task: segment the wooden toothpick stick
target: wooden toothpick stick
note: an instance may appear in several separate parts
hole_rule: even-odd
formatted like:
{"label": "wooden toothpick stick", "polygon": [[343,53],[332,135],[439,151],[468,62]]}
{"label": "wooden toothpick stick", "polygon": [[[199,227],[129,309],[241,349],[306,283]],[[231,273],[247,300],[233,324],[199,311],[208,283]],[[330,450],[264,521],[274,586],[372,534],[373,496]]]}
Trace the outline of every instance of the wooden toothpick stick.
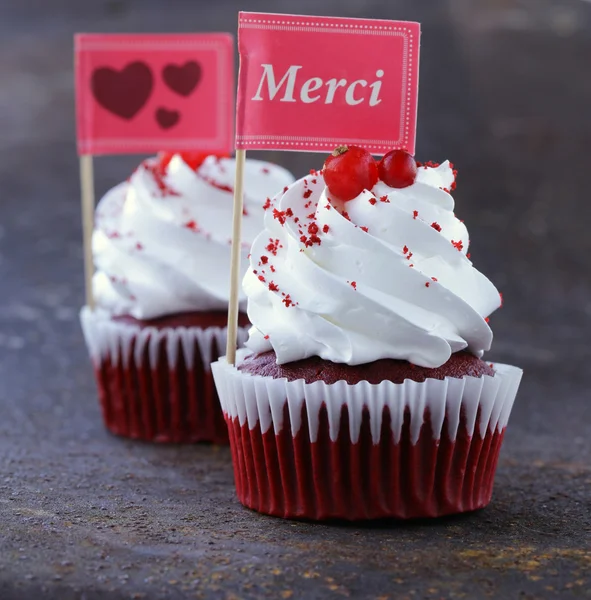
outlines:
{"label": "wooden toothpick stick", "polygon": [[94,190],[93,167],[93,158],[91,154],[80,155],[81,198],[82,206],[83,242],[84,260],[85,284],[86,303],[92,311],[94,308],[94,299],[92,287],[92,281],[94,270],[92,251],[92,241],[94,214]]}
{"label": "wooden toothpick stick", "polygon": [[241,231],[243,207],[243,188],[245,157],[245,150],[236,150],[236,165],[234,191],[231,260],[230,291],[228,313],[227,341],[226,358],[228,364],[234,365],[236,360],[237,333],[238,325],[240,280],[241,236]]}

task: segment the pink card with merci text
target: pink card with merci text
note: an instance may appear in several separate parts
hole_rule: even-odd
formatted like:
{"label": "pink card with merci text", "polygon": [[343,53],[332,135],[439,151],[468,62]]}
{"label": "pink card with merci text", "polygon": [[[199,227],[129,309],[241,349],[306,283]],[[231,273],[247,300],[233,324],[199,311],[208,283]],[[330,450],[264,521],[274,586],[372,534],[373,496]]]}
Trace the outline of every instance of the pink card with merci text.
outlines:
{"label": "pink card with merci text", "polygon": [[158,151],[204,151],[224,153],[232,151],[234,132],[234,61],[233,36],[223,33],[205,34],[76,34],[75,39],[75,64],[77,143],[79,154],[119,154],[150,153]]}
{"label": "pink card with merci text", "polygon": [[240,12],[238,42],[241,62],[239,80],[236,129],[236,149],[275,149],[326,152],[342,144],[359,144],[375,154],[383,154],[395,148],[402,148],[414,155],[417,111],[420,28],[419,23],[378,20],[288,15]]}

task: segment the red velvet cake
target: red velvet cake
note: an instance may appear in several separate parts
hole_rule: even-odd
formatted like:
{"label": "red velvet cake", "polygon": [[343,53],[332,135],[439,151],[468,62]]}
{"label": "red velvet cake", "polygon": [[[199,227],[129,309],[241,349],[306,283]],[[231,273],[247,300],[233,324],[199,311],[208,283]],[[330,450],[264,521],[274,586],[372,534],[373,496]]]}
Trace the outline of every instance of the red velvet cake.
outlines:
{"label": "red velvet cake", "polygon": [[[166,154],[143,162],[127,181],[110,190],[96,208],[93,250],[96,272],[93,279],[93,290],[96,307],[82,309],[81,320],[86,340],[93,362],[105,424],[112,433],[131,438],[157,442],[192,443],[201,441],[227,443],[228,435],[209,365],[225,352],[230,263],[230,245],[235,163],[231,159],[191,152]],[[244,221],[245,242],[251,242],[261,229],[265,196],[274,194],[293,181],[290,173],[267,162],[248,160],[245,169],[246,203]],[[237,341],[242,344],[247,337],[248,318],[241,314]],[[242,247],[242,264],[246,265],[248,248]],[[246,308],[243,296],[240,307]]]}
{"label": "red velvet cake", "polygon": [[490,502],[500,446],[523,372],[514,366],[487,363],[478,357],[490,348],[492,337],[488,316],[502,304],[497,288],[470,262],[468,230],[454,214],[455,169],[449,162],[420,164],[402,150],[391,151],[377,164],[365,149],[340,147],[320,171],[298,180],[268,206],[264,231],[255,240],[243,286],[248,298],[248,316],[253,325],[245,349],[239,351],[235,366],[222,358],[211,366],[229,431],[238,498],[246,507],[280,517],[318,520],[433,517],[483,508]]}

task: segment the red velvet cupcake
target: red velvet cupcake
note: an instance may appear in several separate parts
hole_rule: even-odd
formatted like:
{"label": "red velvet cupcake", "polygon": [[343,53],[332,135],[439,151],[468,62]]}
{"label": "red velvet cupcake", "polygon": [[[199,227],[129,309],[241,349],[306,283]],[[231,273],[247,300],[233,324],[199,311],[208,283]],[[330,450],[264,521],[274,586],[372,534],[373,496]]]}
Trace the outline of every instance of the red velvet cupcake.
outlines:
{"label": "red velvet cupcake", "polygon": [[336,159],[344,156],[357,165],[336,165],[328,160],[324,171],[303,178],[278,197],[265,218],[265,231],[255,240],[251,252],[251,267],[244,281],[252,327],[246,349],[239,351],[236,367],[221,359],[211,366],[229,430],[238,497],[245,506],[265,513],[288,518],[323,519],[427,518],[479,509],[490,503],[499,451],[522,374],[517,367],[486,363],[480,357],[493,341],[487,316],[501,305],[501,297],[491,282],[474,268],[467,253],[469,240],[465,225],[455,217],[450,190],[455,188],[455,172],[449,163],[408,168],[408,160],[385,160],[379,167],[380,181],[371,180],[370,190],[357,186],[359,174],[365,168],[364,181],[375,176],[370,156],[341,150]]}
{"label": "red velvet cupcake", "polygon": [[[154,442],[189,443],[203,441],[227,443],[228,435],[209,365],[225,352],[234,160],[200,155],[173,155],[145,161],[127,181],[108,192],[97,207],[93,251],[97,271],[93,281],[96,309],[85,307],[81,314],[82,326],[94,367],[102,411],[107,428],[117,435]],[[248,161],[246,169],[245,240],[252,240],[261,229],[264,199],[294,180],[287,171],[268,163]],[[242,312],[238,336],[239,344],[246,339],[248,319]],[[245,244],[243,265],[248,252]]]}

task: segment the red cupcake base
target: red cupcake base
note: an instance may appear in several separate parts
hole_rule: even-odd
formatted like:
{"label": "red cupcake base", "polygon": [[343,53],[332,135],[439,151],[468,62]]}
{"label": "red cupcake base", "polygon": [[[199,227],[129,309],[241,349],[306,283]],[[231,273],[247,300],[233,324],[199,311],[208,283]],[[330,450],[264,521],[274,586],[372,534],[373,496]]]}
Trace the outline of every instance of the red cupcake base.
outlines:
{"label": "red cupcake base", "polygon": [[[296,435],[292,436],[289,411],[285,403],[282,429],[277,435],[272,426],[263,434],[258,424],[250,431],[247,421],[241,426],[239,419],[227,417],[238,498],[246,506],[259,512],[280,517],[319,520],[333,519],[362,520],[385,518],[405,519],[435,517],[484,508],[491,500],[495,471],[505,429],[486,430],[485,437],[481,437],[477,428],[472,436],[468,435],[465,416],[462,412],[456,438],[453,442],[448,435],[447,416],[443,424],[441,438],[434,439],[428,409],[416,444],[411,443],[410,410],[406,409],[399,442],[395,443],[392,435],[389,408],[384,408],[380,439],[377,445],[373,443],[368,409],[363,410],[359,442],[352,444],[347,406],[342,407],[340,428],[336,441],[331,441],[327,410],[324,404],[320,411],[317,441],[311,443],[306,406],[302,406],[301,426]],[[479,409],[476,422],[481,418]]]}
{"label": "red cupcake base", "polygon": [[158,368],[152,370],[146,355],[139,366],[130,360],[125,367],[121,360],[113,364],[108,356],[95,366],[99,398],[105,425],[113,434],[146,441],[166,443],[182,443],[211,442],[221,444],[228,444],[228,432],[219,404],[211,371],[202,364],[198,350],[195,354],[194,365],[186,365],[181,353],[176,365],[169,367],[165,348],[159,348]]}
{"label": "red cupcake base", "polygon": [[[124,437],[152,442],[171,443],[211,442],[221,444],[228,444],[228,433],[210,366],[226,349],[226,329],[218,325],[225,323],[226,314],[216,312],[176,315],[144,323],[130,318],[113,318],[103,313],[85,308],[81,314],[82,326],[93,363],[104,422],[110,432]],[[246,338],[243,316],[238,335],[241,342]]]}

